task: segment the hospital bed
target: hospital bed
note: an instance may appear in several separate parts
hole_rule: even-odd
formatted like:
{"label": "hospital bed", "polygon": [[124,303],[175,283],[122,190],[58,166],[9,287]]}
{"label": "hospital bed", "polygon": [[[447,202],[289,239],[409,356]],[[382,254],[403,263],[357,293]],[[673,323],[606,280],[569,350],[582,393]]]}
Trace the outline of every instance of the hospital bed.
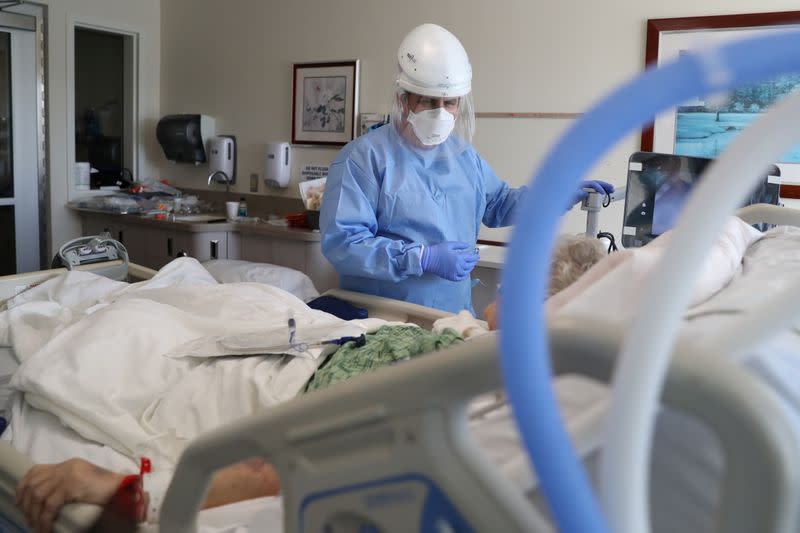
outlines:
{"label": "hospital bed", "polygon": [[[0,532],[26,531],[24,518],[15,504],[16,485],[34,463],[29,458],[12,448],[8,443],[3,441],[0,445],[0,518]],[[67,268],[56,268],[47,270],[0,277],[0,302],[14,296],[27,289],[67,272]],[[64,532],[84,531],[99,518],[101,510],[98,506],[82,504],[69,504],[60,514],[55,531]],[[0,347],[0,370],[4,375],[0,377],[0,383],[6,384],[10,379],[10,374],[18,365],[10,347]],[[134,282],[148,279],[155,275],[157,271],[132,263],[127,263],[128,282]],[[89,272],[107,268],[125,267],[126,261],[120,259],[104,264],[97,263],[79,266],[75,269]]]}
{"label": "hospital bed", "polygon": [[[319,531],[330,509],[348,510],[334,518],[346,524],[369,515],[355,497],[365,482],[386,483],[376,495],[386,497],[394,490],[439,494],[456,530],[459,524],[452,508],[458,509],[476,531],[550,531],[549,521],[515,488],[499,476],[468,434],[468,401],[475,396],[502,387],[495,357],[497,339],[492,335],[293,400],[256,417],[223,427],[200,438],[184,452],[162,509],[161,531],[190,531],[212,470],[255,455],[262,456],[277,466],[282,480],[287,531]],[[719,510],[719,531],[797,531],[800,444],[789,431],[771,390],[719,353],[711,353],[708,347],[684,340],[678,345],[663,397],[664,404],[698,419],[716,435],[727,459]],[[554,371],[558,374],[578,374],[607,382],[624,333],[617,324],[554,319],[550,326]],[[369,309],[371,316],[429,326],[446,313],[411,304],[343,291],[328,293]],[[23,523],[13,502],[15,485],[30,465],[29,460],[0,441],[0,512],[11,523]],[[575,421],[569,428],[579,452],[585,457],[598,449],[604,412],[602,408],[590,417]],[[749,221],[800,224],[800,215],[792,210],[755,206],[740,213]],[[97,517],[98,508],[73,504],[63,511],[59,523],[60,531],[77,531]],[[0,297],[14,293],[20,286],[55,274],[48,271],[0,280]],[[138,279],[148,278],[155,272],[133,266],[130,271]],[[386,505],[385,510],[407,516],[414,508]],[[300,508],[310,513],[301,524]]]}
{"label": "hospital bed", "polygon": [[[377,520],[364,503],[369,485],[379,485],[374,497],[390,497],[391,491],[431,490],[436,486],[474,529],[462,529],[453,512],[447,516],[452,531],[551,531],[547,521],[485,461],[466,428],[469,399],[502,386],[495,358],[496,338],[486,337],[289,402],[265,414],[201,437],[184,452],[166,498],[161,517],[161,527],[174,532],[193,531],[193,520],[213,470],[252,456],[262,456],[276,466],[282,479],[286,531],[321,531],[325,520],[336,519],[330,512],[339,510],[344,516],[371,517],[363,524],[381,523],[382,531],[406,531],[408,513],[420,513],[422,504],[389,509]],[[778,412],[771,392],[721,355],[698,350],[696,345],[678,345],[662,399],[666,405],[698,418],[717,435],[725,453],[727,466],[722,493],[719,532],[796,531],[800,480],[799,443],[795,441]],[[576,373],[607,381],[624,332],[598,320],[593,324],[555,321],[550,327],[554,369],[557,374]],[[589,440],[597,437],[596,432],[581,436],[574,430],[572,435]]]}
{"label": "hospital bed", "polygon": [[[410,521],[445,531],[550,531],[549,522],[517,490],[513,490],[481,453],[467,429],[469,399],[501,387],[496,359],[496,339],[491,335],[288,402],[264,414],[214,431],[198,439],[183,454],[162,508],[161,527],[176,532],[193,531],[195,515],[213,470],[252,456],[262,456],[275,465],[281,476],[286,531],[325,531],[324,526],[381,531],[406,531]],[[717,510],[717,532],[796,531],[800,525],[800,445],[772,390],[702,340],[681,339],[676,347],[662,398],[664,405],[697,419],[715,435],[725,459]],[[549,327],[555,374],[578,374],[607,382],[625,333],[619,325],[597,319],[554,319]],[[800,224],[800,212],[770,206],[750,206],[741,213],[748,222]],[[569,428],[579,452],[586,456],[600,441],[597,419],[590,424],[578,423]],[[359,304],[378,308],[395,305],[370,296],[356,295]],[[437,506],[439,514],[424,514],[426,505]],[[376,509],[373,501],[388,502]]]}

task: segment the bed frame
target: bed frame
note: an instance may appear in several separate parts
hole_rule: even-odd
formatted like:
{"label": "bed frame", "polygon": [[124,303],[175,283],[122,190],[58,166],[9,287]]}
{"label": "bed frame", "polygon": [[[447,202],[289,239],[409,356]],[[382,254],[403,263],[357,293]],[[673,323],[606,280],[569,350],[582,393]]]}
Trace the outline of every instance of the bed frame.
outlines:
{"label": "bed frame", "polygon": [[[0,531],[27,531],[26,523],[20,510],[15,504],[15,496],[17,484],[33,464],[30,458],[14,449],[5,441],[0,441]],[[99,518],[101,511],[100,506],[84,504],[69,504],[62,509],[54,528],[57,533],[71,533],[85,531]],[[66,268],[53,269],[7,276],[0,276],[0,302],[12,297],[25,290],[66,272]],[[128,263],[128,280],[132,282],[145,280],[154,276],[157,271],[132,263]],[[123,264],[121,260],[111,262],[78,266],[77,270],[89,271]]]}
{"label": "bed frame", "polygon": [[[402,532],[418,526],[408,522],[409,505],[377,511],[369,508],[364,495],[389,497],[392,491],[439,490],[474,531],[535,532],[553,531],[550,523],[516,490],[507,483],[481,453],[467,429],[467,403],[476,396],[502,387],[496,359],[497,337],[488,335],[449,349],[391,367],[298,398],[261,414],[216,430],[196,440],[182,455],[162,508],[160,524],[165,531],[183,533],[196,531],[196,515],[214,470],[257,455],[273,463],[282,479],[285,531],[320,531],[326,520],[337,513],[353,517],[380,517],[381,531]],[[717,436],[725,457],[717,530],[728,533],[763,532],[796,532],[800,523],[800,447],[772,391],[713,347],[684,340],[677,343],[662,397],[663,404],[697,419]],[[625,335],[619,325],[607,323],[594,316],[579,320],[562,318],[549,324],[553,370],[557,374],[579,374],[606,382],[610,381],[614,361]],[[800,225],[800,211],[767,206],[749,206],[740,214],[746,221]],[[380,317],[380,311],[419,307],[338,290],[335,295],[370,309]],[[577,441],[576,449],[590,448]],[[575,428],[567,428],[575,439]]]}
{"label": "bed frame", "polygon": [[[522,494],[499,475],[476,445],[467,427],[468,403],[474,396],[503,388],[496,359],[497,337],[493,334],[308,394],[258,415],[224,426],[197,439],[182,455],[162,506],[160,530],[179,533],[196,531],[196,517],[214,470],[259,455],[274,464],[281,478],[286,531],[320,531],[321,521],[334,509],[370,516],[358,498],[360,486],[383,483],[385,487],[413,490],[436,487],[475,531],[550,532],[553,526]],[[662,396],[663,404],[698,419],[717,436],[726,458],[718,530],[726,532],[796,532],[800,523],[800,447],[772,391],[713,347],[683,340],[676,347]],[[608,383],[625,331],[596,317],[554,320],[548,325],[554,374],[579,374]],[[370,316],[417,323],[425,327],[449,314],[417,305],[335,289],[327,293],[369,309]],[[32,462],[0,440],[0,515],[18,524],[24,523],[14,504],[14,488]],[[800,225],[800,211],[766,206],[749,206],[739,215],[748,221]],[[92,522],[100,511],[94,506],[72,504],[62,510],[56,530],[71,533]],[[568,426],[578,450],[585,453],[598,441],[597,432]],[[409,531],[402,506],[395,509],[398,525],[381,531]],[[0,300],[16,282],[22,277],[0,278]],[[45,279],[53,274],[47,270],[24,280]],[[153,270],[140,269],[141,279],[153,275]]]}
{"label": "bed frame", "polygon": [[[166,532],[195,532],[195,518],[214,470],[257,455],[275,464],[281,478],[286,531],[320,531],[319,524],[301,524],[299,512],[332,491],[384,480],[408,479],[408,472],[424,473],[424,483],[434,483],[477,531],[532,532],[552,531],[549,524],[519,492],[502,479],[483,456],[467,430],[467,404],[474,396],[502,387],[496,359],[496,337],[491,335],[295,399],[265,413],[220,429],[198,439],[183,453],[162,509],[160,524]],[[664,389],[663,404],[697,418],[718,436],[727,458],[722,500],[720,532],[796,532],[800,490],[800,444],[792,438],[772,391],[720,354],[698,352],[694,346],[683,344],[677,348]],[[556,321],[549,325],[555,374],[574,373],[608,381],[624,333],[609,323],[580,321]],[[354,513],[369,516],[357,503],[347,502]],[[399,521],[399,527],[382,531],[408,531],[408,522]]]}
{"label": "bed frame", "polygon": [[[0,301],[5,300],[31,287],[39,284],[52,278],[67,272],[67,268],[55,268],[57,269],[44,270],[14,275],[0,276]],[[155,275],[156,271],[146,267],[132,263],[128,263],[128,280],[132,282],[149,279]],[[75,268],[75,270],[88,271],[125,264],[122,260],[109,261],[111,262],[82,265]]]}

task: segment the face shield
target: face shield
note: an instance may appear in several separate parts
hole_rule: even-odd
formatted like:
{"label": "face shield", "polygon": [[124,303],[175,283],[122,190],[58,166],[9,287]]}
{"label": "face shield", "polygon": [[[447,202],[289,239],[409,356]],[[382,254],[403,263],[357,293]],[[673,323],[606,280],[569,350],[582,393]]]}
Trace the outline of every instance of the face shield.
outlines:
{"label": "face shield", "polygon": [[418,144],[420,149],[449,145],[461,150],[470,145],[475,128],[474,104],[471,93],[457,97],[437,98],[410,93],[398,87],[394,93],[391,108],[392,123],[404,139],[412,145]]}

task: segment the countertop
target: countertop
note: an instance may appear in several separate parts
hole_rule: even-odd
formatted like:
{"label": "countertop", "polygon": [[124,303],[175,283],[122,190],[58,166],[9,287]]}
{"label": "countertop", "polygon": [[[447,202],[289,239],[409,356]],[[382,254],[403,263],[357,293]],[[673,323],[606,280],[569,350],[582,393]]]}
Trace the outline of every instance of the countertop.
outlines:
{"label": "countertop", "polygon": [[480,244],[476,246],[479,250],[480,258],[477,264],[477,267],[481,267],[498,269],[502,269],[506,252],[506,248],[502,246]]}
{"label": "countertop", "polygon": [[320,241],[320,234],[318,230],[314,230],[274,225],[266,222],[239,222],[227,221],[224,214],[217,215],[223,222],[208,222],[161,220],[136,214],[121,214],[98,210],[71,207],[74,211],[88,215],[96,215],[112,217],[119,217],[121,222],[159,228],[167,230],[190,232],[194,233],[215,231],[234,232],[251,235],[260,235],[308,241]]}
{"label": "countertop", "polygon": [[[205,222],[160,220],[135,214],[120,214],[97,210],[71,207],[75,211],[82,214],[118,217],[126,223],[149,226],[168,230],[190,232],[194,233],[215,231],[234,232],[244,235],[260,235],[281,238],[317,242],[321,240],[320,231],[314,230],[273,225],[266,222],[234,222],[225,220],[221,222]],[[480,244],[478,248],[481,257],[476,266],[486,268],[501,269],[503,265],[506,251],[506,247]],[[224,220],[226,216],[219,213],[218,218]]]}

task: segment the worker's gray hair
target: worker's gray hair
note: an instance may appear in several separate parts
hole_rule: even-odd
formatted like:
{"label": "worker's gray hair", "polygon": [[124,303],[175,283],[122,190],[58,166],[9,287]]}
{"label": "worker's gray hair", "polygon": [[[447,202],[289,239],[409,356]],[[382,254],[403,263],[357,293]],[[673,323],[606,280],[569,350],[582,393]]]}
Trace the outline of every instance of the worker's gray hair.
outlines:
{"label": "worker's gray hair", "polygon": [[557,240],[554,251],[551,266],[551,273],[548,297],[555,294],[569,286],[594,265],[606,256],[607,252],[600,240],[584,235],[561,235]]}

